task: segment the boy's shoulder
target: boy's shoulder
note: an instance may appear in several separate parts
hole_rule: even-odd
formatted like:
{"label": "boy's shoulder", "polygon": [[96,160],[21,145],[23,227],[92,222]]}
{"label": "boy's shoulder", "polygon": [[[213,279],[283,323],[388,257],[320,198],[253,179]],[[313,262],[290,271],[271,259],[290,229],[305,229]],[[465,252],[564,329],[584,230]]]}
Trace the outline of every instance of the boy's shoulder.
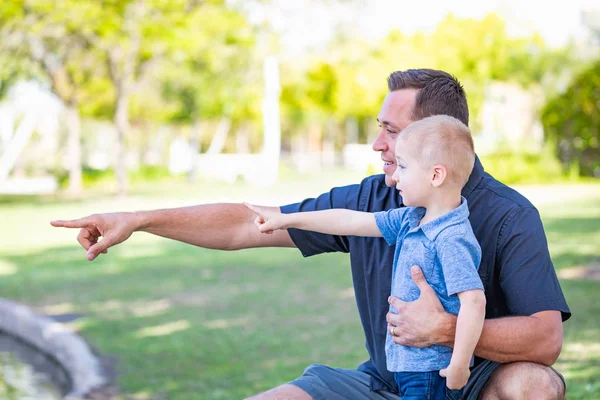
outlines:
{"label": "boy's shoulder", "polygon": [[467,217],[465,219],[460,221],[456,221],[441,228],[439,232],[434,241],[435,245],[440,245],[447,244],[447,242],[456,242],[458,241],[463,242],[465,241],[478,243],[474,233],[471,225]]}

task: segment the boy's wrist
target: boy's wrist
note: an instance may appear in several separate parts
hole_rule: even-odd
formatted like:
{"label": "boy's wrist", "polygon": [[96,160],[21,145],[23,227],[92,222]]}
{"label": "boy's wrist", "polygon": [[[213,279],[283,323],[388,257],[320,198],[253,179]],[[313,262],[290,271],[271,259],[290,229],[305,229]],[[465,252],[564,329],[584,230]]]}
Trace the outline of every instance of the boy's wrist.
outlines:
{"label": "boy's wrist", "polygon": [[285,229],[290,228],[299,228],[299,219],[295,217],[297,213],[293,213],[289,214],[282,214],[278,217],[281,224]]}
{"label": "boy's wrist", "polygon": [[455,361],[451,361],[447,368],[450,369],[458,371],[470,370],[470,362]]}

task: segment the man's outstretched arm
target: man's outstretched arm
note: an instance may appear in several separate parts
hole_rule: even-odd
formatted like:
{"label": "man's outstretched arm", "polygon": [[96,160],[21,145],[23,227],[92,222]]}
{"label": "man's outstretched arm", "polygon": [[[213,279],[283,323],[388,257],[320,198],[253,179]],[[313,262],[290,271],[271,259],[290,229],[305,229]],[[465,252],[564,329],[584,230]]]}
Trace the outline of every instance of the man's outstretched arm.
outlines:
{"label": "man's outstretched arm", "polygon": [[[206,248],[225,250],[233,250],[256,247],[296,247],[286,231],[278,231],[271,235],[262,235],[253,224],[254,214],[241,204],[219,203],[178,208],[148,211],[95,214],[77,220],[63,221],[51,221],[52,225],[58,227],[81,228],[77,239],[86,252],[88,260],[93,260],[101,253],[105,253],[108,249],[127,240],[136,230]],[[279,211],[279,207],[263,207],[268,210]]]}

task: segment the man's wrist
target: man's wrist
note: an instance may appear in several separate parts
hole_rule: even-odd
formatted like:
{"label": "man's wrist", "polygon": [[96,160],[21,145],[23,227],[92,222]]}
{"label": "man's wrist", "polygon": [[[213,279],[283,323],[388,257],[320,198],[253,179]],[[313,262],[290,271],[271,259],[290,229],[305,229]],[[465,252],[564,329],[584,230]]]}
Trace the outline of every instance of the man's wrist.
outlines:
{"label": "man's wrist", "polygon": [[150,219],[148,213],[149,212],[130,212],[132,213],[128,213],[132,216],[132,220],[134,221],[134,232],[137,231],[142,231],[148,227],[150,223]]}
{"label": "man's wrist", "polygon": [[438,331],[438,336],[435,341],[436,344],[447,346],[452,348],[454,345],[456,326],[457,316],[449,313],[444,312],[440,324]]}

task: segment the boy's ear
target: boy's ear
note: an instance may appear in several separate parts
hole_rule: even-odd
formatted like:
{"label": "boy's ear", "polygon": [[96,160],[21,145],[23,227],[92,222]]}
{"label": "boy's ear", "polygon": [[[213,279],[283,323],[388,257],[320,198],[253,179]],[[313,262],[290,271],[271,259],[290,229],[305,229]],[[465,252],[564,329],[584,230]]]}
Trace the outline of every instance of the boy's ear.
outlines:
{"label": "boy's ear", "polygon": [[433,173],[431,183],[433,187],[438,187],[442,185],[447,177],[447,170],[445,166],[441,164],[437,164],[433,166]]}

